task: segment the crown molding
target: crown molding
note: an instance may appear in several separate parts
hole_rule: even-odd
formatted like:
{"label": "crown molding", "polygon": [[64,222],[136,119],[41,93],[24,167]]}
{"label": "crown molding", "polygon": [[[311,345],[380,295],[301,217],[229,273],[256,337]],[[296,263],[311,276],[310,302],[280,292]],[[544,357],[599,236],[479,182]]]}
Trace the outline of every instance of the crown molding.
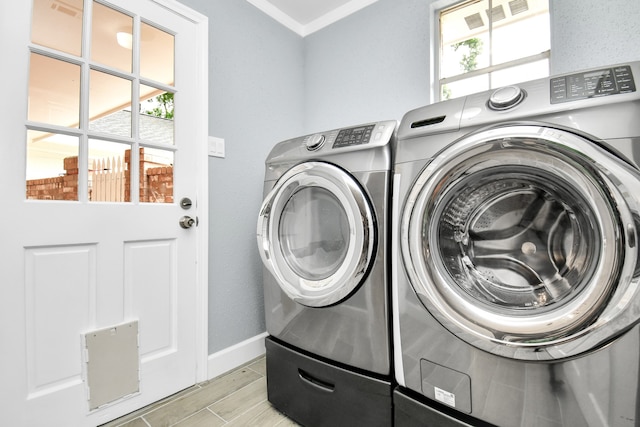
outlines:
{"label": "crown molding", "polygon": [[278,22],[296,33],[304,37],[304,26],[274,6],[273,4],[266,0],[247,0],[247,1]]}
{"label": "crown molding", "polygon": [[277,8],[267,0],[246,0],[250,3],[283,25],[296,33],[302,37],[305,37],[342,19],[376,2],[378,0],[352,0],[345,4],[321,16],[305,25],[302,24]]}

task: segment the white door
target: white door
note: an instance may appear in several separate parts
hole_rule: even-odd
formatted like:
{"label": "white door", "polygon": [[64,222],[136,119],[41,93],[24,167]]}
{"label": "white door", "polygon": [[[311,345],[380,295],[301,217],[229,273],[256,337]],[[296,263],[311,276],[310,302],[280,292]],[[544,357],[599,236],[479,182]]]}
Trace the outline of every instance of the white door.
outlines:
{"label": "white door", "polygon": [[[206,19],[169,0],[108,0],[31,0],[0,3],[0,32],[3,66],[2,141],[0,145],[0,177],[2,184],[1,238],[0,359],[0,395],[5,423],[17,426],[91,426],[103,423],[203,380],[202,364],[206,357],[203,291],[206,287],[206,269],[202,264],[206,228],[194,222],[206,214],[205,148],[206,134]],[[191,205],[179,203],[189,197]]]}

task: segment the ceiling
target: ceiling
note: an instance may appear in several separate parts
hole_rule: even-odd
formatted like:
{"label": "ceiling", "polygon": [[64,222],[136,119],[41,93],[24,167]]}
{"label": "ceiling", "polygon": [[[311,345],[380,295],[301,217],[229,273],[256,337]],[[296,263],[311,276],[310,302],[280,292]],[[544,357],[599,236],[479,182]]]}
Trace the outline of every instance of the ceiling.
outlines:
{"label": "ceiling", "polygon": [[321,29],[377,1],[378,0],[246,0],[280,23],[303,37]]}

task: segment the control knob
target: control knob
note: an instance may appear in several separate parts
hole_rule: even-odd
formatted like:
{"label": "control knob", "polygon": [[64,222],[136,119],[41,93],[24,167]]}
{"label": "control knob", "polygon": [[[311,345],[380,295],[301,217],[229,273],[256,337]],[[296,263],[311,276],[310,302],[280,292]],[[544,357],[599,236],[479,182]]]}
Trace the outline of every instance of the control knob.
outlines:
{"label": "control knob", "polygon": [[325,140],[325,136],[321,134],[315,134],[311,136],[305,141],[305,145],[307,149],[307,150],[312,151],[316,150],[320,148],[324,145]]}
{"label": "control knob", "polygon": [[488,103],[489,108],[500,111],[509,109],[517,105],[525,99],[525,92],[517,86],[507,86],[498,89],[493,92],[490,97]]}

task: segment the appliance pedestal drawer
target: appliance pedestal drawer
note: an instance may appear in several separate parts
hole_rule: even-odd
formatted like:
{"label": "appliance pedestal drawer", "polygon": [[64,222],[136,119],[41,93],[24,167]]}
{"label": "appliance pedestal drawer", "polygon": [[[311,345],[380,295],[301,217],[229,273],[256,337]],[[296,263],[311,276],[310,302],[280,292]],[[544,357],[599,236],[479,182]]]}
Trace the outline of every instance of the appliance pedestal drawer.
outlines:
{"label": "appliance pedestal drawer", "polygon": [[427,404],[419,397],[410,397],[407,393],[412,393],[407,390],[401,391],[396,389],[393,396],[394,406],[394,427],[422,427],[426,426],[449,427],[461,427],[484,426],[490,427],[490,425],[474,419],[465,415],[459,413],[457,417],[447,413],[452,411],[448,411],[443,407],[440,411],[435,407],[440,404],[432,402],[433,407]]}
{"label": "appliance pedestal drawer", "polygon": [[306,427],[333,426],[366,426],[370,427],[379,426],[387,427],[392,425],[392,387],[390,382],[351,371],[310,357],[267,337],[265,341],[266,355],[268,399],[279,411]]}

